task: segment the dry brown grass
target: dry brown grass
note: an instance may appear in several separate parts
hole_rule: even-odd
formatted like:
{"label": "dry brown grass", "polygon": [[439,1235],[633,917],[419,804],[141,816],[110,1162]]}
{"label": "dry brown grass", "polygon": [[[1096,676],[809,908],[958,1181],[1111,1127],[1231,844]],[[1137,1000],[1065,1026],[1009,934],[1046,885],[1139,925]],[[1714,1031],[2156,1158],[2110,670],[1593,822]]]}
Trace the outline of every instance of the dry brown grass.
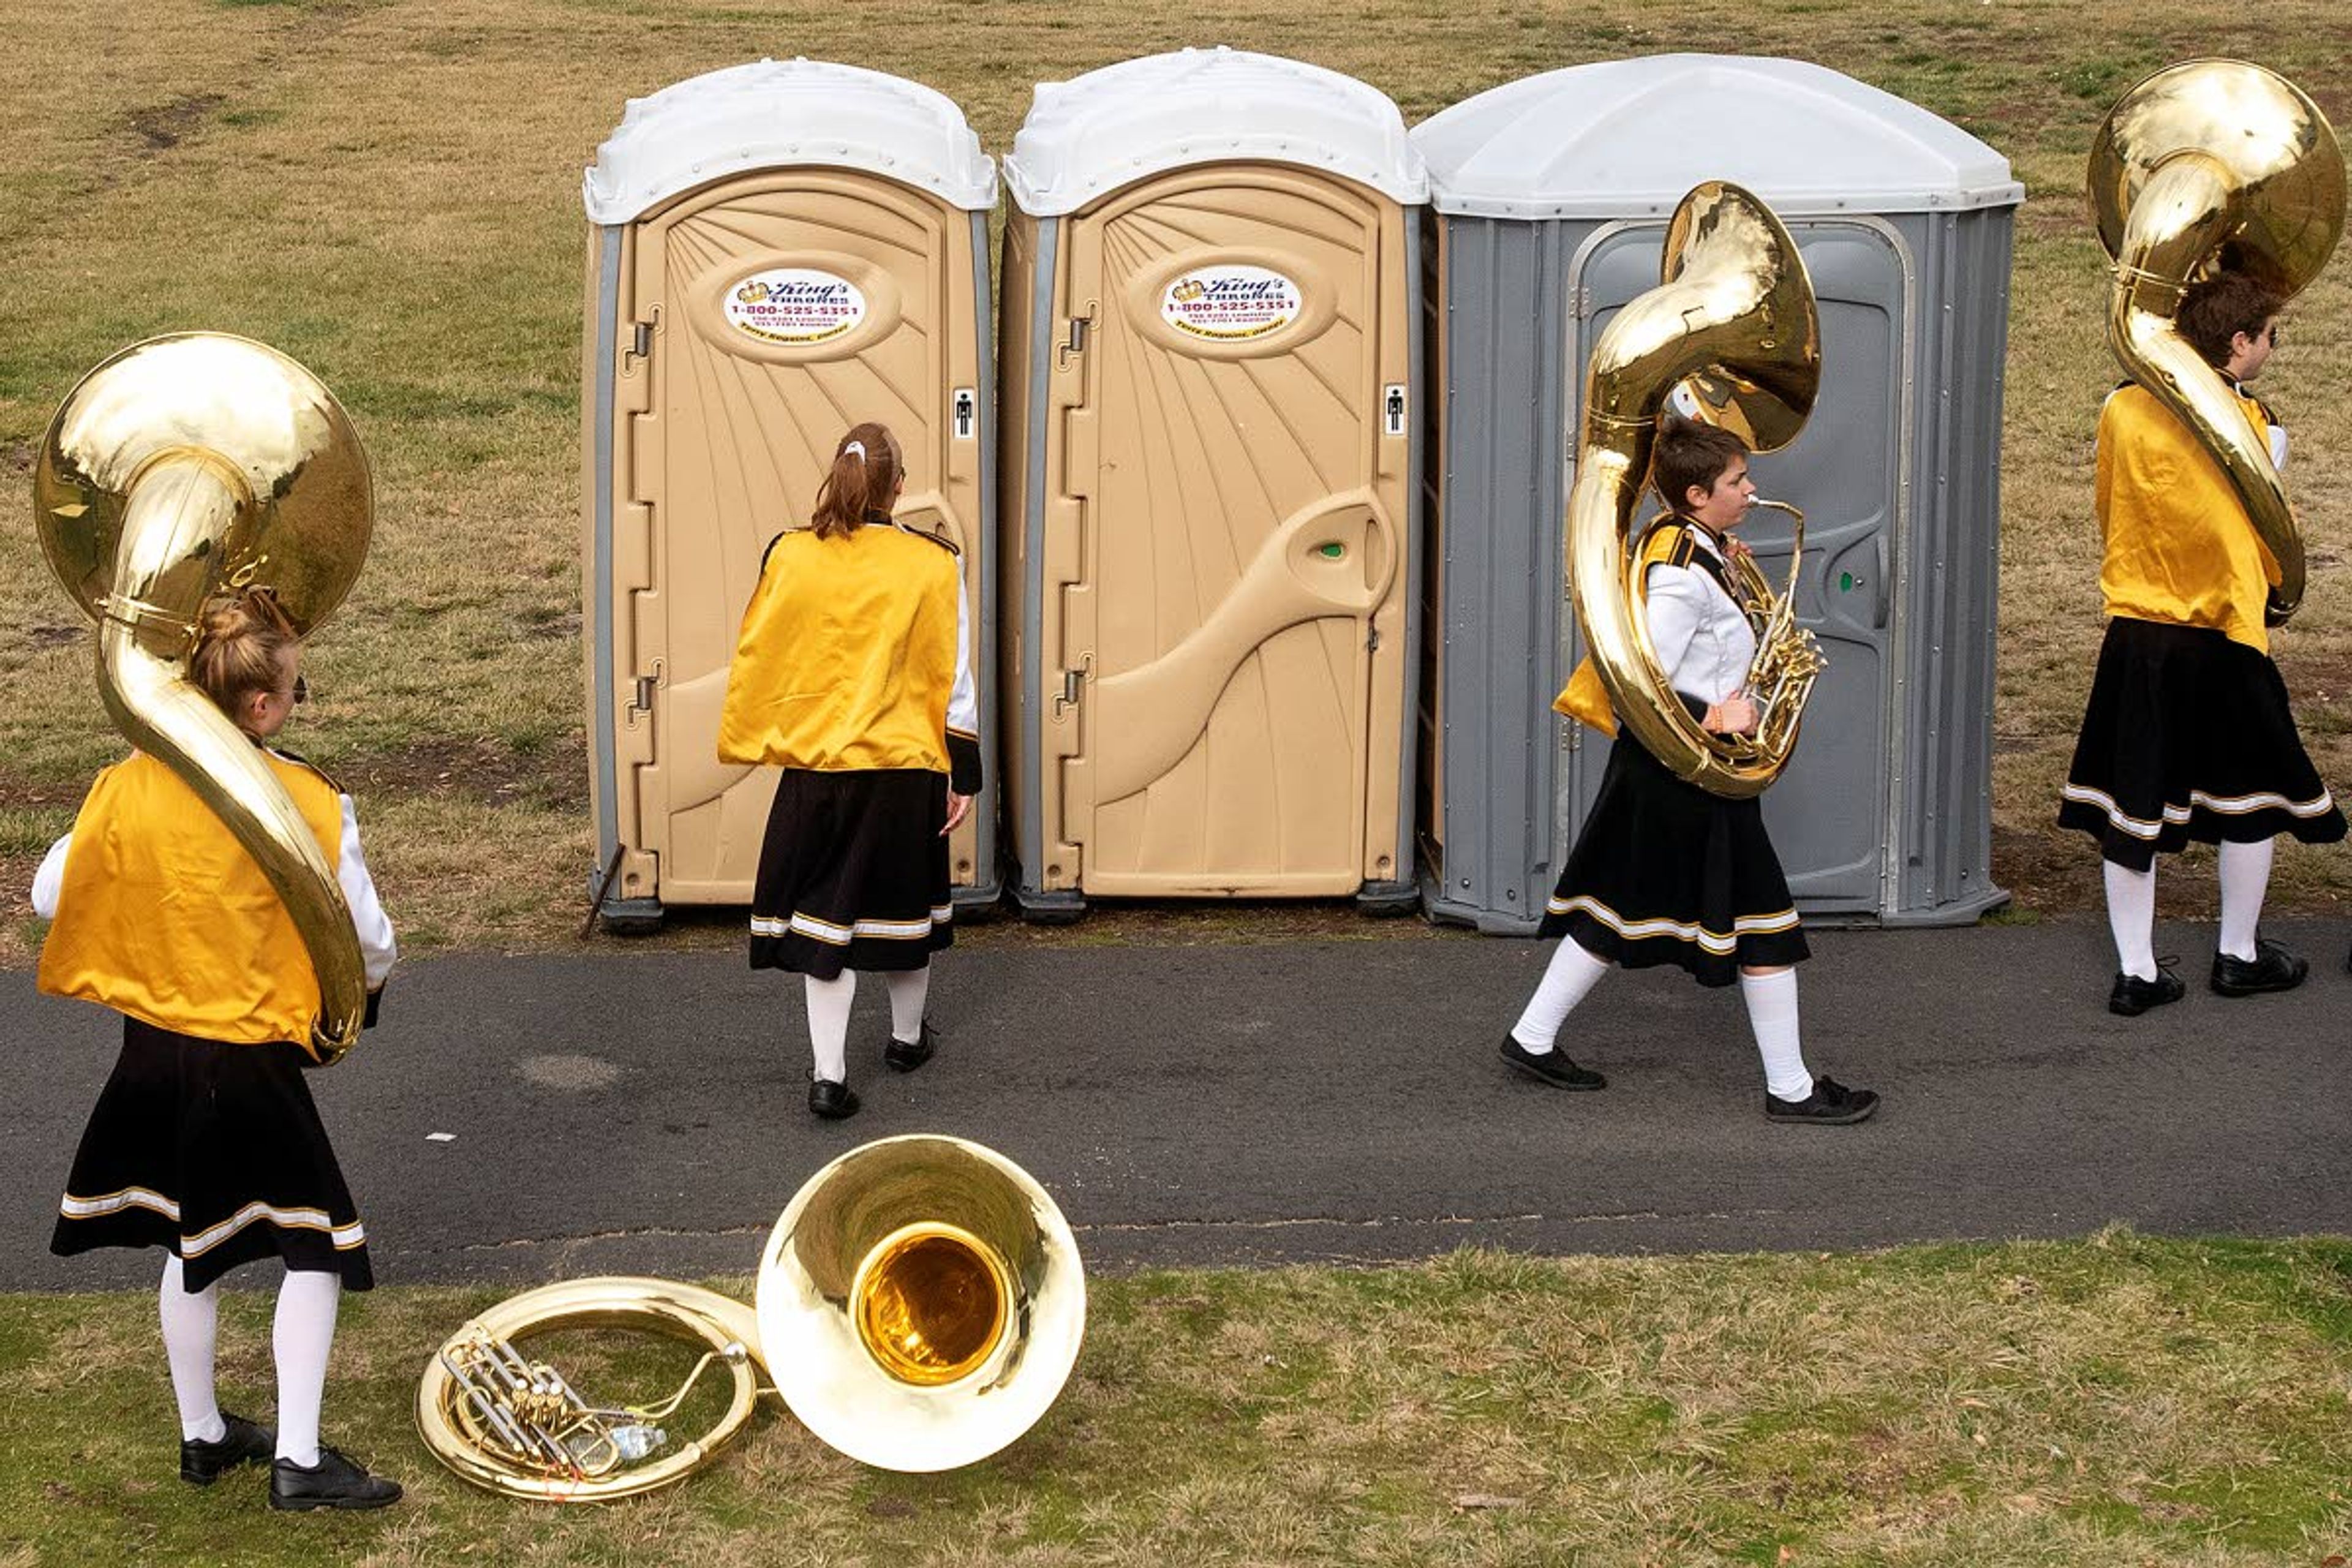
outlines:
{"label": "dry brown grass", "polygon": [[[1535,1260],[1476,1252],[1384,1271],[1170,1272],[1095,1281],[1088,1345],[1065,1396],[1035,1430],[992,1461],[944,1477],[889,1476],[843,1459],[779,1413],[689,1484],[629,1505],[547,1512],[473,1494],[431,1467],[415,1447],[405,1409],[428,1349],[487,1297],[478,1291],[389,1290],[349,1302],[329,1401],[329,1432],[410,1485],[411,1500],[384,1516],[291,1522],[265,1515],[254,1476],[197,1494],[169,1481],[170,1409],[146,1296],[0,1299],[0,1363],[16,1394],[0,1410],[1,1562],[157,1561],[585,1563],[1359,1564],[2016,1563],[2315,1564],[2352,1545],[2343,1457],[2352,1450],[2352,1255],[2342,1243],[2162,1243],[2116,1234],[2087,1244],[1906,1250],[1864,1257]],[[268,1297],[245,1293],[228,1302],[222,1378],[235,1403],[266,1405]],[[586,1386],[610,1394],[609,1369],[572,1362]]]}
{"label": "dry brown grass", "polygon": [[[578,638],[576,400],[581,169],[631,94],[761,54],[840,58],[914,76],[959,100],[992,152],[1008,147],[1034,83],[1157,49],[1214,41],[1292,54],[1360,76],[1393,95],[1412,121],[1495,84],[1555,66],[1678,47],[1727,48],[1820,59],[1958,120],[2007,153],[2032,192],[2019,226],[2007,415],[1995,873],[2040,908],[2079,907],[2095,890],[2090,853],[2047,826],[2098,631],[2087,460],[2095,403],[2115,374],[2092,325],[2105,274],[2079,205],[2080,163],[2097,114],[2139,70],[2190,53],[2239,53],[2283,69],[2352,125],[2341,69],[2352,36],[2336,0],[2284,0],[2231,10],[2170,0],[2106,13],[2054,0],[1815,0],[1767,11],[1710,0],[1436,7],[1370,0],[1178,8],[1024,0],[951,7],[895,0],[836,8],[614,0],[297,0],[284,4],[158,0],[136,11],[68,0],[12,11],[8,37],[20,65],[0,116],[0,478],[21,485],[46,419],[75,376],[121,344],[154,331],[205,325],[262,337],[311,363],[358,415],[378,467],[381,535],[357,594],[313,654],[321,703],[296,742],[357,780],[390,903],[422,948],[444,943],[542,947],[572,928],[588,867]],[[40,846],[67,825],[83,781],[118,749],[92,694],[86,637],[40,563],[20,514],[0,531],[0,963],[29,955],[21,894]],[[2309,604],[2278,649],[2323,773],[2340,779],[2352,757],[2352,583],[2346,578],[2352,392],[2336,369],[2352,347],[2352,268],[2340,264],[2294,308],[2289,345],[2264,389],[2289,415],[2314,569]],[[2283,856],[2277,904],[2336,909],[2352,880],[2343,854]],[[2165,883],[2193,910],[2210,882],[2193,869]],[[689,923],[682,941],[734,941],[731,929]]]}

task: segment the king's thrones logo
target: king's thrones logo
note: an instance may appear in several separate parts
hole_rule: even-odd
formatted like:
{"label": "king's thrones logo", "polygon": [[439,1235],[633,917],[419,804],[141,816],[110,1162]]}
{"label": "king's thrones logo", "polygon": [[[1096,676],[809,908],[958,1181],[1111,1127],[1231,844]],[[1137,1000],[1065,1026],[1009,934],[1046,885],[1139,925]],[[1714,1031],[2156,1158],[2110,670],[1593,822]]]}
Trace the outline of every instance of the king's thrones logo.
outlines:
{"label": "king's thrones logo", "polygon": [[736,330],[761,342],[789,346],[820,345],[854,331],[866,318],[867,305],[863,293],[848,279],[816,268],[780,268],[758,271],[737,283],[723,296],[726,319]]}
{"label": "king's thrones logo", "polygon": [[1161,318],[1170,327],[1187,335],[1210,342],[1243,342],[1263,338],[1282,330],[1298,318],[1304,307],[1301,290],[1292,279],[1272,269],[1245,264],[1231,264],[1193,269],[1179,275],[1163,290]]}

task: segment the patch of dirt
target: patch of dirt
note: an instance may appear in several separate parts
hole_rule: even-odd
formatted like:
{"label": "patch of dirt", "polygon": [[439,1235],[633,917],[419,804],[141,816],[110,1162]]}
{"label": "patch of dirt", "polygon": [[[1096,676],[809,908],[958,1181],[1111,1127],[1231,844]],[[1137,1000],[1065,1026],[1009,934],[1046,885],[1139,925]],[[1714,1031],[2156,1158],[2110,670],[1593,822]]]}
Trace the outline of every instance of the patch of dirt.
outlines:
{"label": "patch of dirt", "polygon": [[89,780],[86,777],[65,783],[35,783],[11,772],[0,771],[0,804],[17,808],[47,805],[79,806],[88,790]]}
{"label": "patch of dirt", "polygon": [[203,128],[204,123],[226,101],[221,94],[182,95],[167,103],[134,109],[129,115],[130,129],[142,141],[142,153],[151,154],[173,148]]}
{"label": "patch of dirt", "polygon": [[1434,925],[1416,914],[1385,917],[1365,914],[1348,900],[1207,901],[1090,899],[1081,918],[1065,925],[1024,922],[1009,896],[989,914],[979,918],[959,911],[957,942],[980,946],[1045,947],[1158,945],[1221,945],[1304,941],[1425,940],[1467,936],[1466,929]]}
{"label": "patch of dirt", "polygon": [[2095,912],[2104,910],[2104,889],[2096,849],[2084,834],[2061,834],[2055,829],[2034,831],[1995,826],[1992,830],[1992,875],[1995,885],[2011,890],[2016,909],[2042,914]]}
{"label": "patch of dirt", "polygon": [[583,739],[573,737],[546,751],[524,753],[488,741],[435,739],[387,752],[349,754],[333,759],[329,771],[363,804],[372,796],[392,795],[457,796],[488,805],[529,803],[557,810],[584,810],[588,802],[588,767]]}
{"label": "patch of dirt", "polygon": [[2087,236],[2093,232],[2092,221],[2080,200],[2066,200],[2061,194],[2053,193],[2026,201],[2018,212],[2018,226],[2031,235],[2041,237],[2079,234]]}
{"label": "patch of dirt", "polygon": [[581,610],[576,605],[563,612],[526,612],[523,617],[523,636],[534,640],[551,641],[572,640],[578,638],[583,629]]}
{"label": "patch of dirt", "polygon": [[0,449],[0,463],[5,463],[7,471],[14,474],[26,474],[31,471],[37,456],[35,446],[31,441],[22,439],[8,443]]}
{"label": "patch of dirt", "polygon": [[2296,649],[2274,652],[2274,658],[2300,717],[2303,713],[2352,695],[2352,650]]}

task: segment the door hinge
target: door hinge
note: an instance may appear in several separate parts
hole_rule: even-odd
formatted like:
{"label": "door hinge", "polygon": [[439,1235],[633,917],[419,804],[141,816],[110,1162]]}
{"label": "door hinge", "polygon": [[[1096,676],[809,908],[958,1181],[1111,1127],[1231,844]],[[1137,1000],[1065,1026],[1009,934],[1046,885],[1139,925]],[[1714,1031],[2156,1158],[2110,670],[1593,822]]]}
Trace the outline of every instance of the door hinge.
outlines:
{"label": "door hinge", "polygon": [[1057,720],[1068,710],[1076,707],[1081,701],[1084,679],[1091,674],[1091,654],[1082,657],[1078,668],[1064,669],[1061,691],[1053,700],[1054,715]]}
{"label": "door hinge", "polygon": [[629,374],[634,367],[632,362],[643,362],[649,359],[661,316],[661,306],[656,304],[650,308],[648,320],[633,321],[630,344],[623,355],[623,374]]}
{"label": "door hinge", "polygon": [[627,721],[634,727],[638,714],[651,715],[662,679],[663,662],[657,659],[653,662],[651,672],[635,678],[633,697],[628,705]]}
{"label": "door hinge", "polygon": [[1070,319],[1066,339],[1056,348],[1056,368],[1066,370],[1072,359],[1087,351],[1099,307],[1097,301],[1088,300],[1085,311]]}

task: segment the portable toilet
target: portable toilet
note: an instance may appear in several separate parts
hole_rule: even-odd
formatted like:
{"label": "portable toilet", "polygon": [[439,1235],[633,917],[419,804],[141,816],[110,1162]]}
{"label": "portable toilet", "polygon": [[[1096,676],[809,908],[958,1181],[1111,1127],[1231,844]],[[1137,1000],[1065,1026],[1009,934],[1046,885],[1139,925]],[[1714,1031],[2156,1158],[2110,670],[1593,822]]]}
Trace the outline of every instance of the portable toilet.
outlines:
{"label": "portable toilet", "polygon": [[[589,229],[583,384],[583,620],[599,876],[618,864],[604,905],[608,925],[647,925],[668,905],[749,903],[776,773],[717,762],[717,725],[739,623],[773,536],[805,522],[842,430],[864,418],[885,422],[900,438],[908,469],[900,521],[950,537],[961,550],[987,770],[993,774],[994,473],[986,225],[995,199],[996,172],[956,105],[929,88],[867,69],[796,59],[745,65],[701,75],[633,102],[583,180]],[[999,891],[993,777],[950,842],[958,905],[993,903]]]}
{"label": "portable toilet", "polygon": [[1395,104],[1366,83],[1291,60],[1220,48],[1162,54],[1043,86],[1005,163],[1011,196],[1002,277],[1005,548],[1004,766],[1015,900],[1035,919],[1075,912],[1087,894],[1203,897],[1354,895],[1370,906],[1411,907],[1412,714],[1418,671],[1416,400],[1422,169]]}
{"label": "portable toilet", "polygon": [[[2008,897],[1990,879],[1990,784],[2002,390],[2013,214],[2023,192],[2000,153],[1921,108],[1815,64],[1672,54],[1566,68],[1508,84],[1454,106],[1415,128],[1435,205],[1436,690],[1423,722],[1426,787],[1421,808],[1424,903],[1433,914],[1506,934],[1532,931],[1596,792],[1610,742],[1552,713],[1549,702],[1583,651],[1564,575],[1562,519],[1576,460],[1586,358],[1618,308],[1657,284],[1665,222],[1691,186],[1718,177],[1748,187],[1773,206],[1797,240],[1819,300],[1823,361],[1820,399],[1799,441],[1754,463],[1759,491],[1808,514],[1795,609],[1828,657],[1793,759],[1762,805],[1801,910],[1888,925],[1965,923]],[[1790,525],[1762,512],[1741,531],[1775,585],[1787,580]]]}

